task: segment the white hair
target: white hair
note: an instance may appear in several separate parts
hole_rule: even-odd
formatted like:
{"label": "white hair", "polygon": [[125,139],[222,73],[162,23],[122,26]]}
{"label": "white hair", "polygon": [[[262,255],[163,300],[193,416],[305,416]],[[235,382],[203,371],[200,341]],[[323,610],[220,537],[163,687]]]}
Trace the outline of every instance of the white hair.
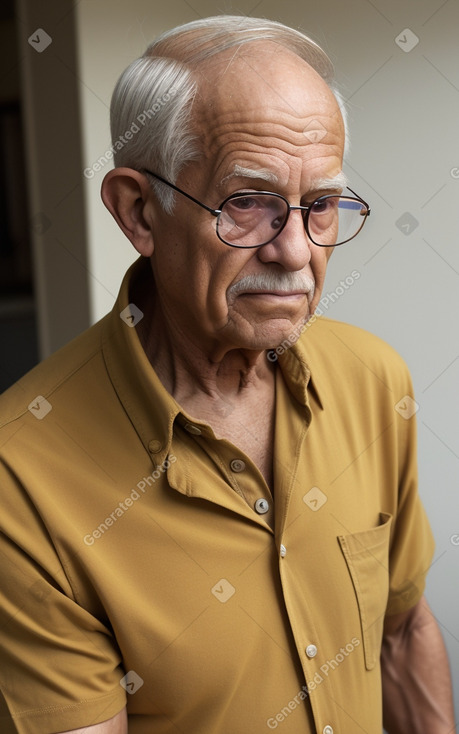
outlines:
{"label": "white hair", "polygon": [[[198,139],[193,130],[191,118],[191,108],[198,89],[194,71],[200,63],[229,48],[261,40],[271,40],[290,50],[308,63],[326,82],[337,99],[347,131],[347,124],[343,100],[333,83],[333,66],[327,55],[316,43],[301,32],[275,21],[243,16],[221,15],[187,23],[164,33],[148,46],[143,56],[129,65],[118,80],[112,95],[110,117],[115,166],[127,166],[139,170],[148,168],[172,183],[176,182],[179,172],[187,162],[198,160],[201,154]],[[149,178],[164,209],[171,214],[174,202],[174,192],[159,181]],[[130,138],[125,134],[132,130]]]}

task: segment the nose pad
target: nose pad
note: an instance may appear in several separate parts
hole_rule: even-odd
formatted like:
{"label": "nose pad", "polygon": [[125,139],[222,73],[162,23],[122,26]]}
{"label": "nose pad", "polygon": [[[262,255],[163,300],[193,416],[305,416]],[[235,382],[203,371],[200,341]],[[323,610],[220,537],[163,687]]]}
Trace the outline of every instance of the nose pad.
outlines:
{"label": "nose pad", "polygon": [[[281,236],[293,229],[296,234],[299,231],[300,225],[298,221],[298,214],[301,222],[301,228],[308,243],[309,244],[313,244],[310,238],[307,233],[305,223],[305,215],[306,213],[299,209],[292,207],[285,223],[279,235]],[[281,226],[284,220],[279,217]]]}
{"label": "nose pad", "polygon": [[[279,233],[275,235],[271,241],[258,249],[258,256],[261,261],[266,262],[276,262],[283,268],[288,271],[298,271],[303,269],[310,263],[312,256],[312,243],[308,236],[304,227],[304,221],[302,217],[298,221],[298,214],[302,214],[297,210],[292,210],[285,225]],[[271,221],[276,223],[276,218]]]}

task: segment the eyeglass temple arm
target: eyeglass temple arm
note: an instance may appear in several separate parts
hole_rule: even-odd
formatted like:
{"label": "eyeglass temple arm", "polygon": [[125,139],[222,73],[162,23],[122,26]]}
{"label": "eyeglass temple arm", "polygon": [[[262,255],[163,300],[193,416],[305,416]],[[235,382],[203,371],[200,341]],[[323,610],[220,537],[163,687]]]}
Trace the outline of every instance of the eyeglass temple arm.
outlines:
{"label": "eyeglass temple arm", "polygon": [[159,175],[154,173],[147,169],[144,169],[144,171],[179,193],[183,195],[209,212],[214,216],[218,216],[221,212],[221,210],[216,210],[209,207],[198,200],[189,194],[185,192]]}
{"label": "eyeglass temple arm", "polygon": [[[159,175],[154,173],[148,169],[144,169],[144,171],[179,193],[183,195],[209,212],[214,216],[218,216],[222,211],[218,209],[213,209],[198,200],[194,197],[179,188]],[[369,216],[371,212],[369,205],[354,191],[350,187],[346,187],[356,198],[364,204],[367,209],[366,216]]]}
{"label": "eyeglass temple arm", "polygon": [[367,210],[365,216],[369,216],[371,212],[371,210],[368,204],[354,191],[349,187],[346,187],[354,196],[366,206]]}

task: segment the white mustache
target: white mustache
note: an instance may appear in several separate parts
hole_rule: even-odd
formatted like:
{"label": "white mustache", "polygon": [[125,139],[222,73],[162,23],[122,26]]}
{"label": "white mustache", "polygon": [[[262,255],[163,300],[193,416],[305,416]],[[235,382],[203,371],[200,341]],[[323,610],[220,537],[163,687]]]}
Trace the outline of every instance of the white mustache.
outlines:
{"label": "white mustache", "polygon": [[228,296],[234,296],[243,291],[252,291],[256,290],[263,291],[276,291],[287,292],[302,291],[308,294],[308,302],[312,300],[315,288],[315,283],[313,279],[304,274],[284,272],[286,273],[270,273],[249,275],[244,277],[229,288],[228,292]]}

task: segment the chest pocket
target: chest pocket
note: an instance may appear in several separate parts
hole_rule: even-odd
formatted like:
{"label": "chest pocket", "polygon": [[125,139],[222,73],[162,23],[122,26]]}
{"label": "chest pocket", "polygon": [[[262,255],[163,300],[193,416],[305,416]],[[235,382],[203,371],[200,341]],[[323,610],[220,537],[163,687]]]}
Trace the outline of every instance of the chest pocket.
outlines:
{"label": "chest pocket", "polygon": [[392,516],[386,513],[380,513],[381,524],[373,529],[343,536],[337,536],[353,583],[359,609],[365,658],[365,663],[367,670],[372,670],[379,661],[383,631],[383,626],[389,591],[389,545]]}

